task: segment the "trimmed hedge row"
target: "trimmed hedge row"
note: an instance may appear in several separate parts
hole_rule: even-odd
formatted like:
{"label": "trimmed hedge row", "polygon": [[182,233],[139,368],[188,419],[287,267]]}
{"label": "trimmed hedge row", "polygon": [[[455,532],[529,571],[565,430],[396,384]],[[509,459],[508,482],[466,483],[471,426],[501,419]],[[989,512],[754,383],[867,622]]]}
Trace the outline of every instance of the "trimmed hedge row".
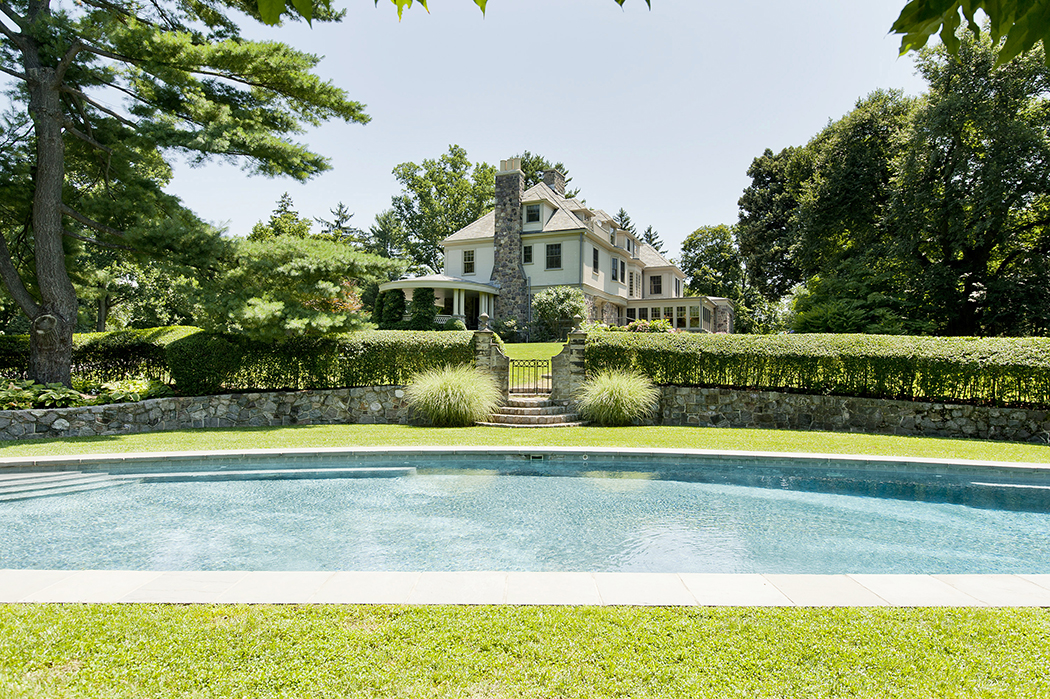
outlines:
{"label": "trimmed hedge row", "polygon": [[632,367],[649,377],[654,383],[780,390],[822,394],[954,402],[1050,406],[1050,338],[965,338],[859,335],[728,335],[648,334],[596,332],[588,335],[585,358],[588,374],[611,368]]}
{"label": "trimmed hedge row", "polygon": [[329,338],[293,338],[277,343],[262,343],[239,336],[201,332],[172,343],[168,348],[167,359],[171,374],[180,393],[188,395],[202,395],[227,390],[323,389],[328,388],[406,384],[414,373],[442,366],[473,362],[473,333],[468,331],[440,332],[414,331],[365,331]]}
{"label": "trimmed hedge row", "polygon": [[[98,383],[144,377],[157,380],[166,380],[168,376],[166,349],[170,343],[199,332],[195,327],[172,326],[156,328],[124,330],[111,332],[74,334],[73,339],[72,376],[75,381]],[[0,377],[17,380],[26,378],[30,361],[30,343],[28,335],[0,336]]]}

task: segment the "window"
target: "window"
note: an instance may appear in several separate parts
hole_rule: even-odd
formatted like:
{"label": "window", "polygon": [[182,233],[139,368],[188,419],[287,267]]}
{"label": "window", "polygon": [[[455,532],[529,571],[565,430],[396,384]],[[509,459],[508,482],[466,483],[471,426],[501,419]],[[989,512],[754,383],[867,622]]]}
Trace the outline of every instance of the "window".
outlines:
{"label": "window", "polygon": [[618,281],[618,276],[619,262],[615,256],[612,260],[612,281]]}
{"label": "window", "polygon": [[546,244],[546,269],[560,269],[562,265],[561,260],[561,243],[555,244]]}
{"label": "window", "polygon": [[662,278],[659,276],[651,276],[650,279],[650,294],[655,295],[662,295]]}
{"label": "window", "polygon": [[681,297],[681,279],[675,277],[675,297]]}
{"label": "window", "polygon": [[535,223],[540,221],[540,204],[531,204],[526,206],[526,223]]}
{"label": "window", "polygon": [[626,315],[628,322],[636,320],[636,309],[628,308],[626,311]]}
{"label": "window", "polygon": [[639,320],[648,320],[648,308],[638,308],[638,316]]}
{"label": "window", "polygon": [[686,307],[684,306],[677,307],[676,322],[676,328],[686,328]]}
{"label": "window", "polygon": [[614,246],[615,248],[616,244],[616,236],[614,232],[610,234],[610,244]]}
{"label": "window", "polygon": [[700,306],[689,306],[689,328],[700,328]]}
{"label": "window", "polygon": [[667,320],[672,321],[673,326],[674,314],[674,307],[663,307],[663,318]]}
{"label": "window", "polygon": [[620,277],[621,282],[626,283],[627,279],[626,276],[625,263],[622,259],[619,261]]}
{"label": "window", "polygon": [[634,295],[635,273],[630,271],[629,276],[629,284],[628,293],[629,297],[633,297]]}
{"label": "window", "polygon": [[474,274],[475,270],[475,250],[463,250],[463,274]]}
{"label": "window", "polygon": [[532,245],[527,245],[522,247],[523,264],[533,264],[533,252]]}
{"label": "window", "polygon": [[711,310],[705,307],[703,310],[703,327],[710,330],[712,325],[712,317]]}
{"label": "window", "polygon": [[592,249],[592,271],[596,276],[598,273],[600,268],[599,265],[599,251],[596,247]]}
{"label": "window", "polygon": [[651,310],[651,320],[661,320],[661,309],[658,307],[653,307]]}

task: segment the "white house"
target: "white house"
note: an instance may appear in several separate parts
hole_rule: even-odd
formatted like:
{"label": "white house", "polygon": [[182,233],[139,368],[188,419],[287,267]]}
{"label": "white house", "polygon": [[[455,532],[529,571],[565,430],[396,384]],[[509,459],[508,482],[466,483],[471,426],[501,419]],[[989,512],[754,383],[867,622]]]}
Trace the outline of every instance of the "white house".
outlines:
{"label": "white house", "polygon": [[443,240],[445,273],[397,280],[381,285],[381,291],[401,290],[411,296],[411,289],[434,288],[436,305],[442,306],[444,315],[463,319],[469,328],[475,328],[481,312],[495,319],[530,320],[532,295],[546,288],[566,285],[581,288],[587,303],[588,320],[622,325],[634,320],[668,319],[678,329],[700,332],[733,332],[734,309],[728,298],[684,296],[685,274],[653,248],[633,234],[617,227],[611,215],[565,196],[565,176],[557,170],[545,171],[542,182],[525,191],[519,158],[503,161],[496,176],[495,209]]}

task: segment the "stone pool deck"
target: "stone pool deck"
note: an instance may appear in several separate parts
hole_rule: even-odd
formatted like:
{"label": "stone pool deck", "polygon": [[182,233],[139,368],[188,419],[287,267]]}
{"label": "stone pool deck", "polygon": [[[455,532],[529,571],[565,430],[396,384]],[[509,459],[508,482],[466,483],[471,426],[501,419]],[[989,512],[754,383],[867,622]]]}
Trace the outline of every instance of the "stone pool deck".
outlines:
{"label": "stone pool deck", "polygon": [[1050,607],[1050,575],[912,575],[890,574],[816,575],[545,572],[286,572],[262,571],[169,572],[101,570],[0,570],[0,603],[148,603],[492,605],[683,606],[870,607]]}

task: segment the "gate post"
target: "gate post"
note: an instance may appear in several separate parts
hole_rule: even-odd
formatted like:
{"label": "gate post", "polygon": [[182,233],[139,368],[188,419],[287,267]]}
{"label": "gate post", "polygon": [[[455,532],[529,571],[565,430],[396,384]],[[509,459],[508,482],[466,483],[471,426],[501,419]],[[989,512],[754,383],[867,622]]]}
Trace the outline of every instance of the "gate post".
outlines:
{"label": "gate post", "polygon": [[568,404],[574,402],[576,393],[585,381],[585,365],[584,356],[587,333],[580,329],[582,318],[577,314],[574,318],[575,324],[568,336],[568,340],[562,351],[551,360],[552,376],[552,388],[551,401],[559,401]]}
{"label": "gate post", "polygon": [[489,316],[483,313],[479,317],[479,328],[473,335],[475,345],[474,356],[474,363],[476,368],[487,372],[493,376],[505,399],[509,396],[509,360],[499,347],[493,340],[494,334],[488,324]]}

